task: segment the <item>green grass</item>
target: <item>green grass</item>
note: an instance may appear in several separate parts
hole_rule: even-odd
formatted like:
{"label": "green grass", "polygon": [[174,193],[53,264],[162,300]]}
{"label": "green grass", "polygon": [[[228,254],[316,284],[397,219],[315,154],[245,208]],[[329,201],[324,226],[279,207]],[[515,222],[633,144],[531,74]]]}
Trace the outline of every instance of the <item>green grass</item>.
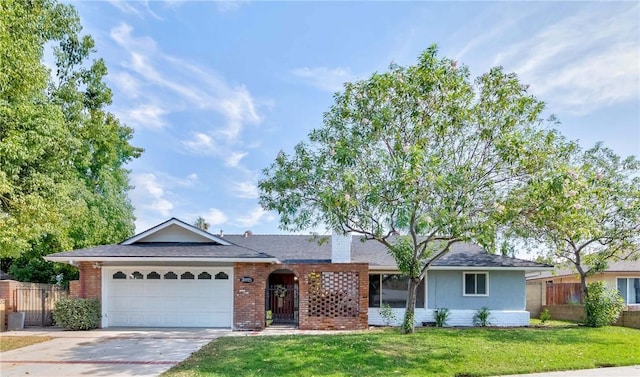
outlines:
{"label": "green grass", "polygon": [[46,341],[54,339],[50,337],[38,336],[0,336],[0,352],[2,352],[24,347]]}
{"label": "green grass", "polygon": [[640,364],[640,330],[619,327],[589,328],[566,324],[541,328],[514,328],[510,329],[480,328],[459,329],[435,328],[421,329],[411,335],[400,335],[396,329],[376,330],[354,334],[311,336],[282,336],[228,337],[214,340],[183,362],[166,372],[163,376],[387,376],[484,376],[500,374],[513,374]]}

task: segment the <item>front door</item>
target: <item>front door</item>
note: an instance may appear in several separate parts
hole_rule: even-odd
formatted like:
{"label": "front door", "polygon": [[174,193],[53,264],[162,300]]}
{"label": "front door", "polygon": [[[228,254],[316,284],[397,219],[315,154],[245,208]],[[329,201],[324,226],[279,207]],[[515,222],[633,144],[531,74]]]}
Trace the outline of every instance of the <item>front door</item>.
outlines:
{"label": "front door", "polygon": [[272,273],[269,278],[266,295],[267,307],[272,313],[272,318],[274,323],[296,323],[298,319],[298,287],[295,279],[295,275],[291,273]]}

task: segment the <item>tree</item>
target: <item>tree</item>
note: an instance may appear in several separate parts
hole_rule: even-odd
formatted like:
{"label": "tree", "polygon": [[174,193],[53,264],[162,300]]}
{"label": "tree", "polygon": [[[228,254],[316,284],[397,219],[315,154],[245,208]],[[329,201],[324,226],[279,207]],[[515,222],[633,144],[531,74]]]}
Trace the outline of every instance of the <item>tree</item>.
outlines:
{"label": "tree", "polygon": [[263,208],[279,212],[281,229],[297,231],[324,225],[339,233],[352,232],[384,244],[396,260],[400,270],[410,278],[403,331],[413,332],[417,288],[432,263],[447,252],[454,242],[471,241],[492,249],[498,224],[496,214],[506,210],[504,203],[510,191],[523,185],[531,174],[545,165],[562,140],[554,131],[543,129],[540,115],[544,104],[527,93],[527,86],[520,84],[515,74],[504,73],[501,68],[494,68],[472,82],[467,68],[450,59],[437,57],[437,46],[432,46],[419,57],[418,65],[406,67],[391,65],[389,72],[374,74],[367,80],[345,84],[344,91],[335,95],[335,102],[324,116],[324,126],[310,133],[308,142],[299,143],[291,156],[281,152],[273,163],[263,171],[264,176],[259,183]]}
{"label": "tree", "polygon": [[[127,196],[129,187],[126,163],[140,155],[142,150],[129,144],[133,131],[104,109],[111,103],[111,93],[103,80],[107,72],[103,59],[88,61],[94,50],[94,40],[88,36],[80,36],[81,27],[78,15],[72,5],[58,4],[52,0],[8,0],[0,3],[0,64],[0,255],[15,257],[26,252],[34,259],[33,251],[43,255],[53,252],[119,241],[133,234],[133,209]],[[57,72],[51,72],[43,62],[45,46],[52,46]]]}
{"label": "tree", "polygon": [[208,231],[210,224],[206,222],[206,220],[201,216],[199,216],[196,220],[193,225],[205,231]]}
{"label": "tree", "polygon": [[518,202],[521,206],[512,205],[511,221],[512,236],[521,237],[535,245],[540,253],[556,260],[564,261],[577,270],[585,299],[589,297],[587,277],[606,268],[609,261],[637,258],[640,252],[640,162],[632,156],[622,159],[609,149],[598,144],[591,149],[583,151],[576,147],[564,160],[558,160],[551,170],[544,170],[517,193],[513,203]]}

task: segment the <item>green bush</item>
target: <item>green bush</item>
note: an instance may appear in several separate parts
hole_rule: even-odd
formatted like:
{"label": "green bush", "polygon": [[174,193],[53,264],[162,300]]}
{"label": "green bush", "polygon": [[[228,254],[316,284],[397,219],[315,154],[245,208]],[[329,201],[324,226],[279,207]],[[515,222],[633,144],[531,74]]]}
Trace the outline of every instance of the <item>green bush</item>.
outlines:
{"label": "green bush", "polygon": [[482,308],[478,310],[474,316],[473,320],[475,325],[485,327],[491,325],[489,319],[491,315],[491,314],[490,310],[486,307],[482,307]]}
{"label": "green bush", "polygon": [[589,284],[587,288],[588,294],[584,302],[585,316],[586,314],[585,325],[592,327],[600,327],[610,325],[616,322],[616,321],[621,314],[625,307],[624,302],[617,290],[609,288],[604,282],[594,282]]}
{"label": "green bush", "polygon": [[441,327],[445,326],[448,319],[450,315],[450,313],[449,309],[445,308],[437,308],[435,312],[435,319],[436,325],[437,327]]}
{"label": "green bush", "polygon": [[390,326],[396,322],[397,318],[394,312],[392,307],[388,304],[384,303],[379,310],[379,313],[386,325],[386,326]]}
{"label": "green bush", "polygon": [[53,317],[56,325],[60,326],[67,330],[91,330],[99,327],[101,316],[100,302],[96,299],[89,299],[73,298],[69,299],[65,298],[56,302],[53,313]]}
{"label": "green bush", "polygon": [[546,308],[540,313],[539,318],[542,324],[544,324],[551,319],[551,315],[548,309]]}

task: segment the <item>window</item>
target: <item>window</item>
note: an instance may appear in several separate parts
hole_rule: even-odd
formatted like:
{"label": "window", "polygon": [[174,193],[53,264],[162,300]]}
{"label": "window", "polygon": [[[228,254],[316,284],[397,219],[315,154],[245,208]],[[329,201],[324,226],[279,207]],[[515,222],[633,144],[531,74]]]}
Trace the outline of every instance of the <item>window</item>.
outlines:
{"label": "window", "polygon": [[223,272],[220,272],[216,274],[215,277],[216,280],[228,280],[228,276],[227,274]]}
{"label": "window", "polygon": [[198,279],[202,279],[209,280],[212,278],[211,274],[210,274],[206,272],[203,272],[198,275]]}
{"label": "window", "polygon": [[131,279],[138,280],[142,279],[144,278],[143,274],[138,271],[136,271],[131,274]]}
{"label": "window", "polygon": [[628,305],[633,305],[640,304],[640,278],[633,277],[631,278],[617,278],[617,286],[618,290],[624,301]]}
{"label": "window", "polygon": [[194,279],[194,275],[190,272],[189,273],[188,271],[182,274],[181,275],[181,279],[186,280],[192,280]]}
{"label": "window", "polygon": [[153,271],[148,274],[147,275],[147,279],[154,280],[160,279],[160,274],[154,271]]}
{"label": "window", "polygon": [[[408,277],[398,274],[371,274],[369,277],[369,307],[379,308],[383,304],[387,304],[394,308],[405,308],[409,281]],[[425,285],[423,279],[420,283],[417,289],[416,308],[425,308]]]}
{"label": "window", "polygon": [[170,279],[172,280],[177,279],[177,274],[171,271],[168,272],[164,274],[164,279]]}
{"label": "window", "polygon": [[126,274],[125,274],[121,271],[119,271],[114,274],[113,275],[113,279],[126,279]]}
{"label": "window", "polygon": [[463,296],[488,296],[488,272],[469,273],[471,272],[463,272],[463,280],[464,284],[463,289]]}

